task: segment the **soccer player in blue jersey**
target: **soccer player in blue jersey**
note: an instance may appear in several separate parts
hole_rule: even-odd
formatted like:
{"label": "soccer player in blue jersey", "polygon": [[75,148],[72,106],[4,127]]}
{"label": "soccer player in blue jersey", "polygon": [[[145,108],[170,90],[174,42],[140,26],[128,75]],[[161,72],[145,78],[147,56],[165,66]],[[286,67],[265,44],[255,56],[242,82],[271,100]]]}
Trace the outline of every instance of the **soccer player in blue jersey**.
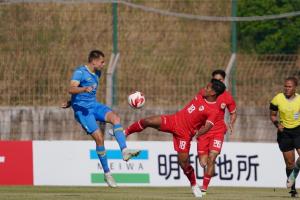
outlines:
{"label": "soccer player in blue jersey", "polygon": [[[94,50],[89,53],[87,64],[77,67],[73,73],[69,89],[69,93],[72,95],[70,103],[74,111],[75,118],[81,125],[86,132],[93,138],[96,143],[96,151],[104,171],[104,176],[105,180],[110,187],[117,187],[116,183],[111,175],[106,155],[104,144],[104,135],[99,128],[96,121],[107,122],[113,124],[114,135],[122,152],[123,160],[127,161],[131,158],[138,155],[140,151],[138,150],[128,149],[126,145],[126,139],[123,132],[123,128],[120,122],[120,117],[107,106],[96,101],[96,94],[99,83],[99,79],[101,76],[101,71],[105,64],[104,57],[104,53],[98,50]],[[67,105],[62,107],[68,107]]]}

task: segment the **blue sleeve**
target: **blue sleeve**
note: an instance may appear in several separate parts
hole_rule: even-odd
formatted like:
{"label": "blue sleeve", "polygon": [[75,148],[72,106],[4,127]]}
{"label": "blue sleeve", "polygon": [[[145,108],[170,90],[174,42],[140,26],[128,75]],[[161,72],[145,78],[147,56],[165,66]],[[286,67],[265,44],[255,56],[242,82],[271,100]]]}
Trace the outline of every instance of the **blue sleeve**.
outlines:
{"label": "blue sleeve", "polygon": [[75,70],[73,73],[72,78],[71,80],[75,80],[79,82],[81,82],[83,74],[83,72],[79,70]]}

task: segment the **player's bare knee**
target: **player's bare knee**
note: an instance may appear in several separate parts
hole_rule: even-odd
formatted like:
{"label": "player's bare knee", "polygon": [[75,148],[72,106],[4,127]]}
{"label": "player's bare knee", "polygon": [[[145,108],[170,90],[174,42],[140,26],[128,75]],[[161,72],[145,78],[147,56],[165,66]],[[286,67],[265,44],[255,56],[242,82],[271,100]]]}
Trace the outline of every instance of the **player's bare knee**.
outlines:
{"label": "player's bare knee", "polygon": [[216,151],[212,151],[209,153],[208,160],[210,160],[212,163],[212,161],[215,162],[215,161],[219,154],[220,153]]}
{"label": "player's bare knee", "polygon": [[145,127],[151,127],[156,128],[156,122],[154,117],[148,117],[150,118],[146,118],[141,122],[143,123],[142,126]]}
{"label": "player's bare knee", "polygon": [[179,161],[179,163],[180,167],[184,170],[185,169],[190,165],[189,162],[181,161]]}
{"label": "player's bare knee", "polygon": [[115,124],[120,124],[121,120],[120,116],[115,113],[114,114],[112,118],[112,123]]}
{"label": "player's bare knee", "polygon": [[112,111],[110,112],[108,112],[105,117],[105,121],[106,121],[113,124],[113,125],[118,124],[120,124],[121,120],[118,114]]}
{"label": "player's bare knee", "polygon": [[208,158],[207,162],[208,163],[206,164],[211,166],[215,164],[215,159],[213,158]]}
{"label": "player's bare knee", "polygon": [[207,166],[207,155],[206,154],[202,154],[198,153],[199,162],[201,167],[204,168]]}
{"label": "player's bare knee", "polygon": [[203,169],[204,168],[207,166],[207,162],[201,161],[200,160],[200,165]]}
{"label": "player's bare knee", "polygon": [[189,165],[190,165],[189,160],[188,158],[181,158],[183,157],[179,158],[178,162],[181,168],[184,169]]}
{"label": "player's bare knee", "polygon": [[104,144],[104,139],[103,135],[99,129],[98,129],[91,134],[91,135],[95,141],[96,145],[99,146],[103,146]]}
{"label": "player's bare knee", "polygon": [[294,167],[294,163],[292,162],[287,162],[286,164],[286,168],[289,169],[293,169]]}
{"label": "player's bare knee", "polygon": [[151,118],[146,118],[142,121],[140,122],[143,124],[140,124],[144,127],[149,127],[147,126],[151,125]]}

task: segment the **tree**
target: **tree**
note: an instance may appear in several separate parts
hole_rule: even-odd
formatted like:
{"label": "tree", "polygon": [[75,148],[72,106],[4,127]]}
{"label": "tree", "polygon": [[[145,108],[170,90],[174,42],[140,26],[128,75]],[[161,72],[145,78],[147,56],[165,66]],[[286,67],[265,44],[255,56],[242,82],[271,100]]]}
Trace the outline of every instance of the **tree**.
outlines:
{"label": "tree", "polygon": [[[268,54],[266,53],[275,54],[283,53],[286,54],[295,53],[299,50],[300,44],[300,16],[282,19],[262,21],[244,22],[238,22],[238,39],[239,47],[242,51],[263,54]],[[300,11],[300,0],[238,0],[238,16],[252,16],[275,15],[290,12]]]}

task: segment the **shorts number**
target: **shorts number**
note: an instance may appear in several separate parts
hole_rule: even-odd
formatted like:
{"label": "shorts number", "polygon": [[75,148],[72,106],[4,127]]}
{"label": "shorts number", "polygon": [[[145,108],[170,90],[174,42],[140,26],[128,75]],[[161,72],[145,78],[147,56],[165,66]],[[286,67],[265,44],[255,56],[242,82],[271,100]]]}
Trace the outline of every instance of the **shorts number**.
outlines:
{"label": "shorts number", "polygon": [[186,145],[186,141],[180,141],[179,144],[179,148],[183,150],[185,149]]}
{"label": "shorts number", "polygon": [[217,148],[221,148],[222,142],[219,140],[214,140],[213,145],[213,146]]}

